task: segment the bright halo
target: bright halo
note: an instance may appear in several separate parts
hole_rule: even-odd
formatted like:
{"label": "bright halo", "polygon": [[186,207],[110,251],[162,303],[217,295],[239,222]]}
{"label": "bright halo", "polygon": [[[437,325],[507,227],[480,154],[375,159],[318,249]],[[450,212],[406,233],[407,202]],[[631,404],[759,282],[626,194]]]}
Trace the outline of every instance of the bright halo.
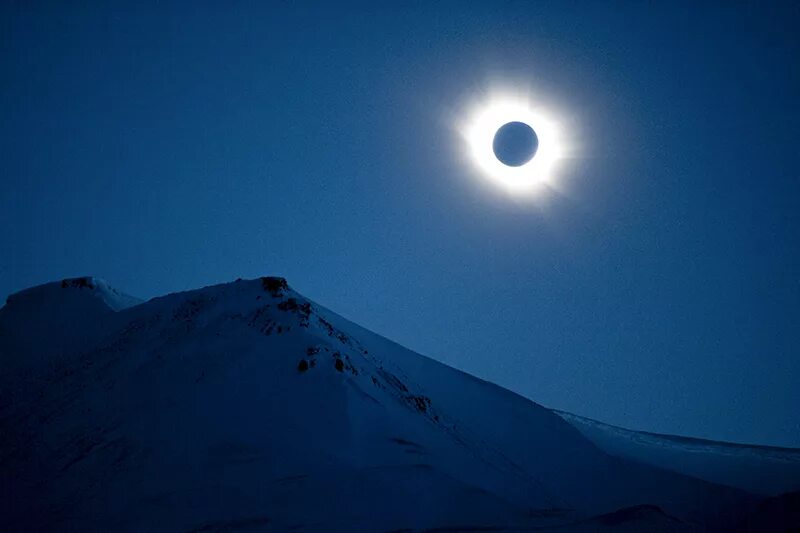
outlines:
{"label": "bright halo", "polygon": [[[560,138],[558,126],[553,119],[522,98],[493,98],[486,104],[477,108],[462,130],[471,157],[480,170],[493,181],[516,193],[530,192],[553,179],[557,164],[564,154],[563,142]],[[534,130],[538,139],[538,149],[531,160],[521,166],[509,166],[501,162],[494,153],[493,144],[494,138],[498,130],[508,122],[523,122]]]}

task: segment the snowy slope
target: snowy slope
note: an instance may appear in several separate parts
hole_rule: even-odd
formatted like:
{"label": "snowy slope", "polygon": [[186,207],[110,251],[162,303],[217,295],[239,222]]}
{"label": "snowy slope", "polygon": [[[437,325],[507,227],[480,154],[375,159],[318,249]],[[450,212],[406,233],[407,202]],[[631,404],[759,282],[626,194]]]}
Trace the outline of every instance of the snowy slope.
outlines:
{"label": "snowy slope", "polygon": [[243,531],[247,530],[366,531],[496,528],[511,531],[558,527],[560,531],[641,530],[679,531],[737,525],[759,502],[749,493],[610,455],[552,411],[508,391],[421,356],[345,320],[292,291],[281,278],[261,278],[169,295],[138,304],[95,280],[90,288],[78,280],[31,289],[12,297],[0,312],[0,527],[3,531]]}
{"label": "snowy slope", "polygon": [[800,449],[738,444],[628,430],[565,412],[554,411],[571,424],[600,448],[615,456],[633,460],[714,482],[740,488],[750,492],[773,496],[800,489]]}
{"label": "snowy slope", "polygon": [[24,290],[10,296],[4,306],[0,308],[0,341],[4,350],[2,364],[6,375],[13,369],[19,372],[25,372],[35,379],[47,367],[65,364],[68,357],[78,352],[86,345],[107,332],[100,325],[117,312],[142,302],[137,299],[116,290],[100,279],[89,277],[82,277],[53,282]]}

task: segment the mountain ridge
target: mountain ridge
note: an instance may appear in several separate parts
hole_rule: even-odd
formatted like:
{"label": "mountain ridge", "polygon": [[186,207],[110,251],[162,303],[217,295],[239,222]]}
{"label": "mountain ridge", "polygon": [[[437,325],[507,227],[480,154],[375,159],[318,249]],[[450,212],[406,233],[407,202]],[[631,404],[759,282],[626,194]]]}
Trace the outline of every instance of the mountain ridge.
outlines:
{"label": "mountain ridge", "polygon": [[[0,465],[22,481],[14,488],[3,482],[10,530],[60,525],[98,531],[111,525],[118,530],[190,530],[221,523],[285,529],[330,530],[456,527],[571,527],[597,516],[640,505],[654,505],[689,529],[693,523],[720,528],[735,525],[759,500],[745,492],[610,454],[553,411],[512,392],[408,350],[341,317],[295,292],[282,277],[264,277],[169,294],[93,317],[80,327],[87,335],[51,349],[65,359],[62,365],[24,371],[39,385],[2,388],[0,423],[11,430],[0,441]],[[35,316],[22,324],[9,304],[0,311],[0,361],[5,367],[44,327]],[[0,383],[12,384],[21,373],[11,370]],[[51,338],[60,343],[64,332],[54,331]],[[10,323],[22,329],[8,336]],[[622,514],[642,520],[641,513]]]}

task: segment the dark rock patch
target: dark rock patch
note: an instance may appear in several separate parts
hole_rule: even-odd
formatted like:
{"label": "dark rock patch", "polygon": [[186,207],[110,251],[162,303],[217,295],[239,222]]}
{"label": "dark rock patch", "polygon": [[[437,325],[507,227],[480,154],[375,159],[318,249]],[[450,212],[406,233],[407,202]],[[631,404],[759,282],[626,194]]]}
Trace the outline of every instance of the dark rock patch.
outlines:
{"label": "dark rock patch", "polygon": [[320,316],[319,321],[322,326],[326,329],[328,335],[338,340],[344,344],[350,344],[350,339],[347,335],[336,328],[328,321]]}
{"label": "dark rock patch", "polygon": [[415,442],[399,437],[392,437],[390,440],[400,445],[410,447],[418,448],[422,448],[422,446]]}
{"label": "dark rock patch", "polygon": [[277,308],[282,311],[297,314],[300,318],[300,326],[306,328],[309,326],[309,319],[312,309],[310,303],[306,302],[300,303],[294,298],[288,298],[288,299],[278,304]]}
{"label": "dark rock patch", "polygon": [[335,360],[334,363],[335,367],[338,371],[342,372],[346,370],[354,375],[358,375],[359,373],[357,369],[352,364],[348,355],[343,355],[337,351],[332,354]]}
{"label": "dark rock patch", "polygon": [[283,291],[288,289],[288,284],[285,278],[279,277],[262,277],[261,281],[263,289],[274,297],[279,297],[283,295]]}
{"label": "dark rock patch", "polygon": [[90,277],[82,277],[78,278],[65,279],[61,281],[61,288],[66,288],[70,287],[75,288],[85,288],[94,289],[95,287],[93,282]]}
{"label": "dark rock patch", "polygon": [[403,392],[408,392],[407,386],[394,375],[387,371],[379,368],[379,373],[382,378],[390,385],[395,388]]}
{"label": "dark rock patch", "polygon": [[431,404],[430,398],[423,396],[418,396],[412,395],[407,397],[407,398],[417,410],[424,413],[427,412]]}

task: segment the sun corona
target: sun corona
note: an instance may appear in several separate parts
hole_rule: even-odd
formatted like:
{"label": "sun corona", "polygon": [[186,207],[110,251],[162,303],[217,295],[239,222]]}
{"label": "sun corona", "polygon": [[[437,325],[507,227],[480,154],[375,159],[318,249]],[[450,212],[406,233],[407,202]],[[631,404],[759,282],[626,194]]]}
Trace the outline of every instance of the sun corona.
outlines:
{"label": "sun corona", "polygon": [[[466,142],[469,156],[481,173],[490,180],[512,192],[521,194],[532,193],[553,180],[557,165],[564,154],[563,142],[556,121],[550,116],[525,99],[509,97],[495,97],[474,108],[462,130],[462,134]],[[509,166],[498,159],[493,148],[493,143],[496,134],[500,128],[512,122],[520,122],[532,127],[538,139],[538,148],[534,156],[524,164],[517,166]]]}

